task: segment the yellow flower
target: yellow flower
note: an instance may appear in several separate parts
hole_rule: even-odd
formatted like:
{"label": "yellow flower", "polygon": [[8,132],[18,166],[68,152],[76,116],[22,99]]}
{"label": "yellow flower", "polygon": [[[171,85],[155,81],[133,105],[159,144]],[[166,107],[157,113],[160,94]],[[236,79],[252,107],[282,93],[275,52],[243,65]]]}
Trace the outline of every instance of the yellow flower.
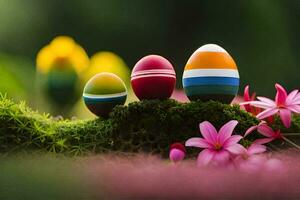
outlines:
{"label": "yellow flower", "polygon": [[47,46],[43,47],[39,52],[37,56],[37,60],[36,61],[38,71],[42,73],[47,73],[49,71],[54,59],[54,55],[49,46],[48,44]]}
{"label": "yellow flower", "polygon": [[121,58],[117,55],[111,52],[99,52],[94,55],[91,58],[90,62],[90,66],[85,74],[83,79],[85,83],[92,77],[96,74],[99,73],[104,72],[108,72],[116,74],[118,76],[128,85],[130,81],[130,71],[123,59]]}
{"label": "yellow flower", "polygon": [[42,73],[46,73],[53,68],[59,68],[63,70],[70,67],[70,66],[79,74],[87,68],[89,64],[89,59],[84,49],[79,45],[71,38],[67,36],[59,36],[51,41],[51,43],[42,48],[38,54],[36,62],[37,64],[37,70]]}
{"label": "yellow flower", "polygon": [[54,52],[57,57],[64,58],[71,56],[77,44],[75,42],[72,38],[65,36],[59,36],[57,37],[51,41],[50,46],[51,50]]}

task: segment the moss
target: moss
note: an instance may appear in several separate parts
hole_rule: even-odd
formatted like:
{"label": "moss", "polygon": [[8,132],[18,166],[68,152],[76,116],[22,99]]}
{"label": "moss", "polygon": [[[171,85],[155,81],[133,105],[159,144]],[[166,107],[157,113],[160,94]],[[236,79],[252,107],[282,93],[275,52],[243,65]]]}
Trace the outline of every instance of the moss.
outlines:
{"label": "moss", "polygon": [[[199,131],[198,124],[205,120],[212,122],[218,129],[229,120],[236,119],[239,123],[234,134],[243,134],[247,128],[258,123],[257,119],[242,110],[237,106],[231,106],[212,101],[206,102],[179,103],[173,100],[150,100],[132,103],[127,106],[117,106],[107,119],[81,120],[71,120],[57,119],[52,117],[47,114],[40,114],[36,111],[32,111],[24,102],[16,103],[9,99],[2,96],[0,99],[0,151],[4,153],[26,151],[36,151],[59,152],[72,155],[80,155],[90,153],[109,152],[113,151],[126,152],[145,152],[156,153],[166,156],[168,153],[170,144],[174,142],[183,142],[187,139],[194,136],[199,136]],[[292,129],[285,131],[300,132],[300,118],[294,118]],[[246,143],[250,141],[243,141]]]}

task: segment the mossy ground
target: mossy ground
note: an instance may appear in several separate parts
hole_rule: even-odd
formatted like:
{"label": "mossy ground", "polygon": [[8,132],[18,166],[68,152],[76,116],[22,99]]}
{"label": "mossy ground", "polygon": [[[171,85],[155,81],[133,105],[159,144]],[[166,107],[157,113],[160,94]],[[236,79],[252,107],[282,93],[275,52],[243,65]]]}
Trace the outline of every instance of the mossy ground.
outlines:
{"label": "mossy ground", "polygon": [[[239,106],[232,106],[213,101],[205,102],[180,103],[174,100],[150,100],[132,103],[127,106],[117,106],[111,113],[108,119],[104,119],[100,118],[91,120],[71,120],[57,119],[52,117],[47,114],[40,114],[36,111],[32,111],[24,102],[16,103],[9,99],[2,96],[0,99],[0,152],[4,153],[36,151],[62,153],[73,155],[79,155],[106,152],[142,152],[159,154],[166,156],[168,153],[170,145],[175,142],[183,142],[187,139],[194,136],[199,136],[199,123],[205,120],[209,121],[219,128],[228,121],[234,119],[238,120],[239,124],[235,130],[235,134],[244,134],[249,127],[258,123],[257,119],[239,108]],[[284,131],[293,132],[300,132],[300,120],[295,117],[291,129]],[[280,126],[278,121],[274,126]]]}

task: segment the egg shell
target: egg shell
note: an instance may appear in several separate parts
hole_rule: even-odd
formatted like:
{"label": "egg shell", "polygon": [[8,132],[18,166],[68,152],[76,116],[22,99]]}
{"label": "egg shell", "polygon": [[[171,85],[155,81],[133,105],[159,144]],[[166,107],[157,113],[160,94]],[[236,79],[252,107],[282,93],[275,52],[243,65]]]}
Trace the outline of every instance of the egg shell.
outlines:
{"label": "egg shell", "polygon": [[122,105],[125,103],[127,96],[127,90],[125,85],[123,81],[119,77],[114,74],[104,72],[106,73],[101,73],[97,74],[90,79],[85,86],[83,93],[83,98],[86,105],[91,112],[98,116],[107,117],[108,115],[116,105]]}
{"label": "egg shell", "polygon": [[170,98],[174,89],[176,81],[176,75],[172,65],[169,61],[161,56],[155,55],[150,55],[144,57],[136,63],[132,71],[131,78],[131,83],[133,90],[136,95],[140,100],[147,99],[165,99]]}
{"label": "egg shell", "polygon": [[205,101],[212,100],[219,101],[223,103],[230,103],[237,94],[239,87],[239,74],[238,69],[235,62],[225,49],[217,45],[213,44],[208,44],[201,47],[194,52],[189,59],[185,67],[182,80],[183,87],[187,96],[191,100],[198,100]]}

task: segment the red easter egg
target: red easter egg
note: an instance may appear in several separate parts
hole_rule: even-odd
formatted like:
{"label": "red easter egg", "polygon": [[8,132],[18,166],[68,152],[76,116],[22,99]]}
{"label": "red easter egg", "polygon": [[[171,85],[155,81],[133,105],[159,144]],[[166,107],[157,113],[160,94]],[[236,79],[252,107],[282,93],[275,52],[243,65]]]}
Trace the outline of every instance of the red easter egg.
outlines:
{"label": "red easter egg", "polygon": [[136,95],[140,100],[147,99],[165,99],[170,98],[174,89],[176,81],[176,75],[172,65],[168,60],[161,56],[155,55],[150,55],[144,57],[137,62],[132,71],[131,78],[131,83],[133,90]]}

